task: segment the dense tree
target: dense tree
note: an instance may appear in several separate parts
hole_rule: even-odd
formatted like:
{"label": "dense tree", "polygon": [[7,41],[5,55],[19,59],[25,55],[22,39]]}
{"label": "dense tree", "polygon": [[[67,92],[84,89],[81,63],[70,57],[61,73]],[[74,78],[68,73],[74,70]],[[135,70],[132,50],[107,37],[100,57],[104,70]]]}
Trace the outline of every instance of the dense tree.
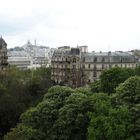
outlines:
{"label": "dense tree", "polygon": [[21,116],[21,124],[20,124],[10,133],[4,138],[7,140],[11,140],[12,136],[13,137],[18,140],[21,136],[23,139],[30,140],[46,140],[44,139],[53,140],[81,140],[85,140],[86,138],[88,123],[89,121],[87,115],[87,111],[92,111],[93,107],[92,103],[89,97],[85,94],[87,94],[84,90],[82,94],[80,89],[76,89],[76,90],[66,87],[62,87],[56,86],[52,88],[51,88],[45,96],[42,102],[39,104],[34,108],[32,108],[26,112]]}
{"label": "dense tree", "polygon": [[114,93],[115,91],[115,89],[119,84],[124,82],[125,80],[134,75],[134,71],[133,69],[123,68],[115,67],[117,68],[112,68],[103,72],[104,73],[100,76],[101,84],[103,92],[108,93]]}
{"label": "dense tree", "polygon": [[135,75],[140,76],[140,66],[139,66],[135,68]]}
{"label": "dense tree", "polygon": [[135,135],[135,137],[137,140],[140,139],[140,77],[136,76],[132,77],[127,80],[123,83],[118,86],[116,90],[116,104],[122,106],[123,104],[127,105],[131,114],[132,120],[133,128],[132,130]]}
{"label": "dense tree", "polygon": [[[7,134],[4,138],[6,140],[74,140],[116,140],[116,138],[119,140],[136,140],[140,139],[140,111],[140,77],[130,77],[136,74],[136,70],[129,69],[123,68],[113,68],[104,72],[101,76],[101,79],[90,85],[90,88],[84,88],[84,87],[73,89],[68,87],[62,86],[56,86],[52,87],[48,90],[51,85],[50,74],[50,69],[40,68],[42,69],[23,71],[18,70],[17,73],[15,68],[10,70],[8,74],[6,74],[6,79],[4,73],[0,74],[0,78],[3,79],[0,83],[0,135],[3,135],[10,127],[14,127],[18,121],[19,115],[24,111],[20,118],[20,123]],[[32,105],[37,105],[33,107],[24,112],[29,106],[34,106]],[[15,78],[11,77],[15,74]],[[5,115],[4,119],[1,117]],[[6,125],[8,129],[5,130]],[[10,107],[7,105],[12,104]],[[106,93],[100,93],[101,91]],[[44,97],[42,96],[46,93]],[[37,103],[40,101],[39,105]],[[8,111],[9,117],[7,114]],[[12,120],[16,120],[15,122]]]}
{"label": "dense tree", "polygon": [[95,82],[89,84],[90,90],[94,93],[98,93],[102,91],[101,82],[100,80],[96,80]]}
{"label": "dense tree", "polygon": [[111,105],[111,100],[109,96],[103,93],[97,93],[99,94],[94,94],[92,97],[93,102],[94,100],[94,112],[89,112],[88,114],[90,118],[90,121],[88,129],[88,140],[125,140],[130,138],[132,139],[134,138],[130,130],[131,130],[132,127],[130,122],[131,120],[130,116],[129,111],[126,106],[122,106],[118,108],[113,108],[112,103]]}
{"label": "dense tree", "polygon": [[[51,86],[50,69],[46,68],[39,68],[36,70],[21,70],[15,67],[8,67],[7,70],[3,71],[0,72],[0,137],[1,137],[11,129],[9,128],[15,127],[21,114],[22,113],[29,107],[34,105],[38,103],[43,97],[49,87]],[[46,83],[46,87],[45,85]]]}

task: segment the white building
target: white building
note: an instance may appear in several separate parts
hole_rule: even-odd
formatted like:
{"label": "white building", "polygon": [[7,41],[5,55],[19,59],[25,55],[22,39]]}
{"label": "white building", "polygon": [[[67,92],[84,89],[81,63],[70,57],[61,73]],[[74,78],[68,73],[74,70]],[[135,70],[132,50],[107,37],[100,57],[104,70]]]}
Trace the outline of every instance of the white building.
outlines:
{"label": "white building", "polygon": [[[36,45],[36,42],[33,46],[29,40],[26,44],[20,47],[16,47],[12,49],[9,49],[8,53],[9,59],[8,61],[10,65],[16,65],[18,67],[22,68],[21,65],[25,65],[27,69],[28,68],[43,67],[49,67],[51,63],[51,58],[55,49],[44,46],[40,46]],[[23,68],[25,68],[24,66]]]}

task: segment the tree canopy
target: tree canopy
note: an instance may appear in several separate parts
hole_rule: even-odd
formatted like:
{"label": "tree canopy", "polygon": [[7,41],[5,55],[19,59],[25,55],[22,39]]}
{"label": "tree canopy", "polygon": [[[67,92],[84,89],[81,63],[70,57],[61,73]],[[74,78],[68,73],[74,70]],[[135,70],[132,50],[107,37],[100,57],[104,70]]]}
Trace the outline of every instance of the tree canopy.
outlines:
{"label": "tree canopy", "polygon": [[18,120],[21,114],[28,108],[35,105],[42,99],[44,94],[46,93],[48,88],[51,86],[50,69],[46,68],[39,68],[36,70],[21,70],[15,67],[11,67],[10,65],[5,71],[1,71],[0,74],[0,137],[1,137],[5,134],[13,127],[18,123]]}
{"label": "tree canopy", "polygon": [[111,94],[109,93],[113,93],[115,92],[115,88],[121,83],[122,83],[127,79],[135,74],[133,69],[123,68],[115,67],[117,68],[112,68],[103,72],[103,73],[100,77],[101,83],[101,87],[103,92],[107,93]]}

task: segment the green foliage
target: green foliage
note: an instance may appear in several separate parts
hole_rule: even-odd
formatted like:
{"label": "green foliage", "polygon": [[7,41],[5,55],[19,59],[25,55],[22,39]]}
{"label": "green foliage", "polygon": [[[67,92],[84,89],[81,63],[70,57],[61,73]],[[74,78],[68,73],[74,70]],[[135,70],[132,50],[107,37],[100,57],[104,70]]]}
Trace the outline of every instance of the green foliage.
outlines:
{"label": "green foliage", "polygon": [[[86,116],[87,111],[92,111],[93,106],[91,101],[87,95],[79,92],[77,94],[76,90],[66,87],[65,87],[56,86],[49,89],[42,102],[37,105],[37,107],[32,108],[24,113],[21,117],[21,124],[18,124],[22,127],[27,127],[23,134],[23,132],[19,130],[19,126],[18,126],[9,133],[5,138],[5,140],[10,140],[10,139],[14,134],[14,138],[19,137],[17,138],[21,137],[27,140],[36,140],[35,136],[31,134],[32,135],[28,136],[28,129],[29,129],[36,133],[36,137],[40,140],[45,140],[46,138],[50,140],[80,140],[85,140],[86,138],[88,122],[89,122],[87,115]],[[22,136],[17,136],[17,132],[18,130],[21,135]]]}
{"label": "green foliage", "polygon": [[139,103],[140,99],[140,77],[136,76],[135,76],[133,77],[132,77],[127,80],[123,83],[119,85],[116,89],[116,94],[117,92],[119,102],[122,104],[124,103],[130,106],[132,106]]}
{"label": "green foliage", "polygon": [[[6,140],[73,140],[118,140],[140,140],[140,102],[140,77],[135,76],[131,77],[136,74],[136,71],[130,69],[118,68],[113,68],[106,71],[101,75],[101,79],[90,85],[90,88],[79,88],[73,89],[68,87],[62,86],[56,86],[52,87],[48,90],[49,85],[50,87],[50,70],[40,69],[29,71],[24,72],[22,76],[20,75],[20,71],[15,74],[17,78],[10,79],[8,78],[4,78],[5,82],[0,82],[0,111],[4,110],[4,112],[1,116],[5,115],[4,120],[11,120],[9,121],[1,121],[6,124],[1,124],[0,128],[9,124],[13,126],[12,122],[14,115],[10,112],[14,112],[18,117],[23,111],[23,105],[25,109],[29,106],[34,105],[41,101],[36,107],[32,107],[22,114],[20,118],[20,123],[13,129],[3,138]],[[5,76],[1,73],[0,77],[2,78]],[[6,116],[6,111],[11,115]],[[49,76],[44,75],[46,72]],[[46,93],[44,98],[41,97]],[[9,77],[13,77],[9,73]],[[18,87],[14,87],[14,85],[18,85]],[[12,104],[9,108],[8,104]],[[9,91],[13,88],[12,92]],[[15,72],[12,70],[12,74]],[[100,93],[101,91],[106,93]],[[18,105],[16,109],[15,108],[16,105]],[[20,107],[20,102],[22,104]],[[46,78],[49,77],[49,80]]]}
{"label": "green foliage", "polygon": [[89,87],[90,85],[90,91],[91,89],[92,93],[98,93],[102,91],[101,82],[100,80],[96,80],[96,81],[90,84]]}
{"label": "green foliage", "polygon": [[98,116],[97,116],[94,114],[89,114],[91,118],[91,121],[88,130],[88,140],[103,140],[101,139],[108,140],[116,140],[117,137],[117,140],[125,140],[130,138],[134,140],[132,133],[130,133],[130,131],[132,127],[130,123],[130,116],[127,108],[123,107],[122,108],[116,109],[110,109],[108,110],[108,114],[102,114]]}
{"label": "green foliage", "polygon": [[98,94],[94,94],[92,97],[94,101],[94,112],[89,112],[88,114],[90,119],[91,119],[89,124],[88,131],[88,140],[116,140],[117,137],[117,140],[122,140],[130,138],[130,137],[133,138],[133,137],[132,133],[129,133],[132,127],[130,121],[131,120],[130,118],[129,111],[126,106],[122,106],[118,108],[113,108],[109,96],[99,93]]}
{"label": "green foliage", "polygon": [[134,75],[134,71],[133,69],[129,69],[116,67],[117,68],[112,68],[103,72],[104,73],[100,76],[101,84],[103,92],[107,93],[111,94],[109,93],[114,93],[115,91],[115,89],[119,84],[124,82],[125,80]]}
{"label": "green foliage", "polygon": [[121,106],[121,105],[126,104],[128,107],[131,114],[132,121],[133,125],[133,129],[132,130],[135,135],[136,140],[137,139],[140,139],[140,77],[137,76],[133,76],[135,77],[132,77],[127,80],[123,83],[118,86],[116,90],[116,103]]}
{"label": "green foliage", "polygon": [[29,127],[23,125],[19,125],[15,128],[11,130],[13,130],[13,132],[14,133],[10,134],[10,138],[8,133],[5,137],[4,135],[4,139],[9,140],[28,140],[26,139],[31,140],[38,140],[42,139],[42,138],[44,134],[39,131],[35,129],[33,129]]}
{"label": "green foliage", "polygon": [[139,66],[135,68],[135,75],[140,76],[140,66]]}
{"label": "green foliage", "polygon": [[[0,138],[10,130],[10,128],[15,127],[21,114],[22,113],[28,108],[36,104],[42,99],[44,94],[46,93],[47,89],[51,86],[50,69],[46,68],[39,68],[36,70],[21,70],[15,67],[10,67],[12,66],[8,67],[6,71],[1,71],[0,74]],[[45,85],[46,83],[46,87]]]}

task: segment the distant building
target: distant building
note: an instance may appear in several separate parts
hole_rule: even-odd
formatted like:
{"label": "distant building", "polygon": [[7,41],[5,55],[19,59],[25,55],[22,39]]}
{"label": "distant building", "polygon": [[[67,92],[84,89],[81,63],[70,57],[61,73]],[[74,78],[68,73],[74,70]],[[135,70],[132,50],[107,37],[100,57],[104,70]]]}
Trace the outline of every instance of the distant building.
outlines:
{"label": "distant building", "polygon": [[[36,40],[34,46],[29,40],[26,44],[21,47],[17,47],[9,49],[8,51],[8,55],[9,57],[8,61],[10,65],[14,65],[22,69],[23,68],[25,68],[23,65],[25,65],[27,69],[28,68],[32,68],[43,67],[49,67],[51,63],[51,58],[55,49],[44,46],[40,46],[36,45]],[[30,64],[29,62],[30,60]]]}
{"label": "distant building", "polygon": [[99,77],[104,70],[113,67],[134,68],[137,66],[138,62],[135,56],[129,53],[120,51],[118,52],[98,52],[100,53],[94,52],[88,52],[88,47],[86,46],[77,46],[77,48],[71,48],[68,46],[62,46],[64,47],[59,47],[54,53],[52,57],[52,65],[51,63],[52,71],[52,80],[54,83],[71,86],[72,87],[78,87],[83,86],[90,82],[94,82],[95,80],[99,79]]}
{"label": "distant building", "polygon": [[31,59],[28,57],[9,57],[8,59],[8,63],[11,65],[13,65],[20,69],[24,69],[22,70],[28,69],[28,67],[29,67],[31,63]]}
{"label": "distant building", "polygon": [[7,51],[7,44],[3,38],[1,36],[0,39],[0,70],[4,70],[7,66],[8,65],[7,58],[8,60]]}

